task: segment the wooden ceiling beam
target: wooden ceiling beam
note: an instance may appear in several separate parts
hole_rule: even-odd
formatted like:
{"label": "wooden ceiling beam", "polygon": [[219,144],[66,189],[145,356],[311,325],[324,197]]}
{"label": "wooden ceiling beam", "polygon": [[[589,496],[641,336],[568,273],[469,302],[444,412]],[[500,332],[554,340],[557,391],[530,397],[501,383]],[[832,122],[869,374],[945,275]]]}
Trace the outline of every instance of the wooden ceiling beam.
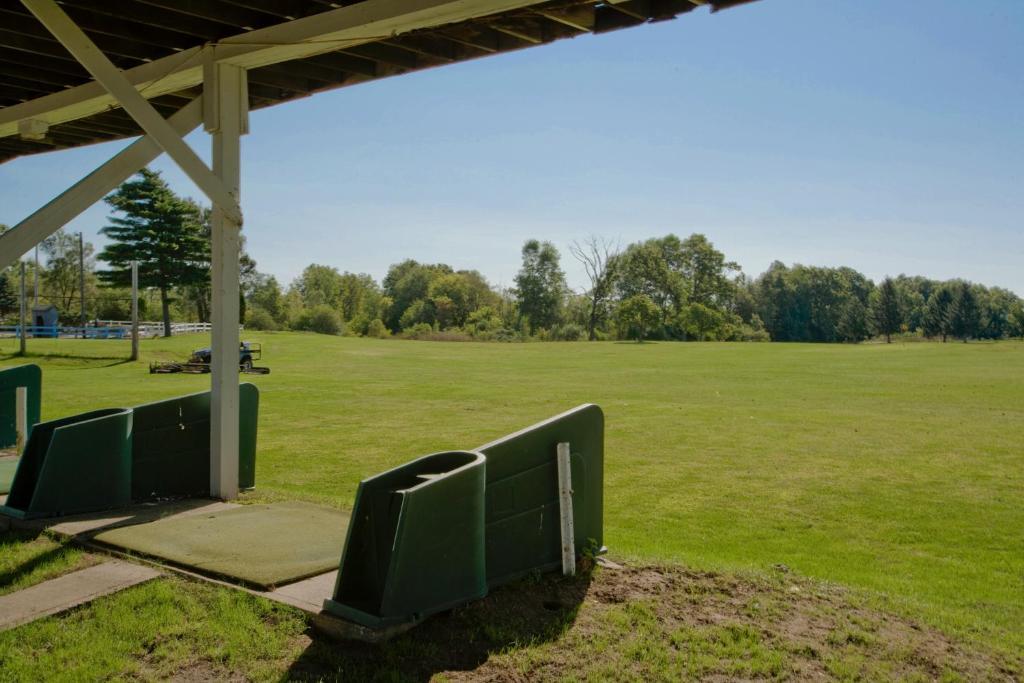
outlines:
{"label": "wooden ceiling beam", "polygon": [[239,6],[218,2],[214,0],[137,0],[148,5],[180,14],[223,24],[237,30],[248,31],[278,23],[274,17],[268,14],[247,9]]}
{"label": "wooden ceiling beam", "polygon": [[99,15],[119,17],[139,25],[156,27],[197,39],[202,42],[218,38],[221,34],[233,30],[227,26],[209,22],[197,17],[150,5],[145,5],[135,2],[106,2],[98,3],[94,0],[62,0],[62,5],[69,9],[82,8]]}

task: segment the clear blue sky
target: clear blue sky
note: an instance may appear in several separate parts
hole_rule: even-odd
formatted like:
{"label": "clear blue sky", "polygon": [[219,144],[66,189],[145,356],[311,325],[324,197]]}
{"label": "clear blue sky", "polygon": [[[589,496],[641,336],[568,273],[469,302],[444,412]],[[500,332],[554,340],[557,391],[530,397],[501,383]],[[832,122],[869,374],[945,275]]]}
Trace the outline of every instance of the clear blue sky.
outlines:
{"label": "clear blue sky", "polygon": [[[853,266],[875,279],[902,272],[939,278],[960,277],[1024,291],[1024,2],[1014,0],[764,0],[715,14],[698,9],[680,20],[560,43],[339,90],[252,114],[251,133],[244,141],[243,205],[249,250],[260,266],[286,284],[312,261],[381,277],[392,263],[408,257],[482,271],[494,284],[512,284],[522,242],[531,237],[551,240],[560,248],[571,285],[583,287],[582,273],[567,252],[569,242],[594,234],[628,242],[666,234],[703,232],[747,273],[756,276],[773,261]],[[20,159],[0,166],[0,222],[15,223],[125,145],[111,144]],[[101,204],[70,225],[95,242],[107,212]],[[164,157],[156,163],[178,192],[198,197],[199,193]],[[188,139],[205,158],[209,144],[200,133]]]}

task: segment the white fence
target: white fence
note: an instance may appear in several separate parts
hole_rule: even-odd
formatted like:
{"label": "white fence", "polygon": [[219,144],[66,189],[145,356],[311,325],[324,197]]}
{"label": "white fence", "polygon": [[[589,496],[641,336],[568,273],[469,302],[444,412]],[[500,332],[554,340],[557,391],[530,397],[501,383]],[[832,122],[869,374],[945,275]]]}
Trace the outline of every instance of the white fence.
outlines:
{"label": "white fence", "polygon": [[[57,338],[88,338],[97,339],[102,338],[125,339],[131,337],[131,321],[99,320],[93,321],[85,328],[73,326],[26,326],[27,337]],[[212,323],[171,323],[172,335],[200,333],[209,333],[212,329]],[[139,322],[139,338],[151,338],[163,336],[164,331],[163,322]],[[0,336],[16,337],[20,336],[20,326],[0,326]],[[244,326],[240,324],[239,329],[244,331]]]}
{"label": "white fence", "polygon": [[[171,329],[172,335],[196,333],[207,333],[211,331],[212,323],[177,323],[171,322]],[[163,336],[164,326],[162,322],[140,321],[139,326],[139,333],[142,338]],[[131,321],[101,320],[92,322],[95,327],[120,327],[126,329],[126,334],[130,337]]]}

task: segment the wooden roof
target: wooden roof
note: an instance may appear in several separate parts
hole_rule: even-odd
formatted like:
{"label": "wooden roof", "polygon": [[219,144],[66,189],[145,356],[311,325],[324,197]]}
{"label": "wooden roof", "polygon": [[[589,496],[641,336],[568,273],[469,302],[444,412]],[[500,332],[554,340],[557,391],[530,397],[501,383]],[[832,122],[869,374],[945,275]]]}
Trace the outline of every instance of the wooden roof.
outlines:
{"label": "wooden roof", "polygon": [[[257,109],[319,92],[409,72],[543,44],[588,33],[599,33],[675,18],[707,3],[714,10],[751,0],[628,0],[616,2],[589,0],[556,0],[536,3],[464,21],[383,36],[376,36],[316,55],[252,68],[248,72],[250,108]],[[297,20],[377,0],[334,2],[324,0],[58,0],[62,8],[118,67],[126,71],[203,46]],[[27,103],[90,83],[91,77],[18,0],[0,0],[0,122],[9,124],[0,134],[0,163],[19,156],[141,135],[141,130],[128,114],[113,104],[84,116],[51,124],[43,139],[31,140],[10,131]],[[202,92],[199,84],[152,96],[151,102],[166,118]]]}

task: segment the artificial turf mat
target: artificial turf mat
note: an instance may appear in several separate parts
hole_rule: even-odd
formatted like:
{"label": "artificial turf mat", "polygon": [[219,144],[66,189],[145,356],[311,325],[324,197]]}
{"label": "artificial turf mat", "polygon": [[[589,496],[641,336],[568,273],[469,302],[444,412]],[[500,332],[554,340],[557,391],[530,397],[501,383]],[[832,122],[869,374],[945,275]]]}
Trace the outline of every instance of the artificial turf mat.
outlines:
{"label": "artificial turf mat", "polygon": [[18,459],[4,459],[0,461],[0,496],[9,493],[11,484],[15,475]]}
{"label": "artificial turf mat", "polygon": [[235,580],[265,590],[338,568],[350,515],[340,511],[304,503],[291,502],[260,505],[247,505],[218,512],[171,517],[148,523],[117,528],[98,534],[93,540],[115,547],[155,558],[202,573]]}

